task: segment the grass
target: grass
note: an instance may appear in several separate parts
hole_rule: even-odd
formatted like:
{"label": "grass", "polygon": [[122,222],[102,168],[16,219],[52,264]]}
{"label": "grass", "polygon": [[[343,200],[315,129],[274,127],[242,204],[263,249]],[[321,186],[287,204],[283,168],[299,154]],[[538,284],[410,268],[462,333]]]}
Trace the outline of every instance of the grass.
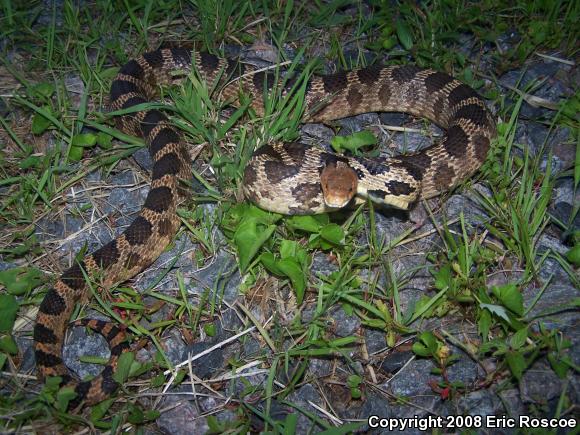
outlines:
{"label": "grass", "polygon": [[[364,333],[335,334],[331,312],[338,306],[365,328],[382,331],[386,348],[395,350],[412,337],[414,356],[434,361],[432,392],[443,400],[453,400],[472,391],[471,386],[451,381],[448,372],[462,352],[486,369],[486,382],[503,390],[516,387],[530,366],[542,358],[562,380],[579,370],[567,352],[571,344],[558,329],[548,328],[534,308],[554,280],[539,276],[547,261],[556,261],[576,287],[580,235],[574,226],[578,205],[564,222],[549,212],[558,178],[573,177],[575,193],[580,182],[580,151],[573,167],[557,172],[550,166],[540,167],[542,153],[551,153],[549,141],[556,129],[568,127],[570,144],[578,144],[578,89],[571,99],[546,105],[532,95],[535,89],[504,88],[494,79],[507,70],[518,69],[546,54],[564,63],[577,55],[579,3],[567,1],[440,1],[398,4],[377,0],[366,3],[226,0],[115,2],[100,0],[83,9],[71,0],[46,10],[43,2],[0,2],[0,95],[0,254],[11,269],[0,271],[0,347],[2,431],[19,432],[95,430],[113,432],[150,428],[163,411],[159,399],[171,386],[189,386],[194,379],[187,363],[174,368],[163,341],[175,330],[188,343],[210,341],[218,329],[227,282],[223,278],[194,296],[191,282],[178,270],[173,291],[155,291],[183,254],[178,245],[173,258],[144,293],[122,286],[91,300],[89,306],[125,324],[154,358],[141,363],[129,352],[120,364],[119,380],[128,387],[117,396],[76,417],[64,412],[71,393],[36,382],[32,371],[20,371],[34,316],[47,287],[66,263],[34,230],[44,216],[56,219],[65,211],[85,218],[91,210],[102,217],[101,200],[90,200],[68,208],[71,189],[94,190],[88,176],[96,171],[106,175],[125,169],[144,142],[117,131],[105,109],[108,90],[119,65],[149,48],[186,43],[221,54],[234,47],[270,40],[284,69],[295,72],[297,81],[290,95],[274,92],[266,101],[266,114],[257,117],[245,97],[224,117],[224,105],[214,98],[218,90],[192,74],[179,86],[164,88],[161,106],[195,149],[194,176],[199,186],[190,201],[180,209],[183,236],[198,244],[192,259],[202,270],[225,253],[235,255],[238,268],[220,270],[224,277],[240,275],[236,308],[241,324],[235,341],[247,346],[258,337],[259,351],[232,357],[223,371],[194,386],[220,400],[227,395],[235,420],[226,423],[221,415],[226,405],[205,413],[210,433],[245,433],[258,420],[263,431],[291,433],[306,421],[312,430],[346,434],[359,424],[343,419],[328,389],[336,388],[351,407],[360,406],[373,391],[392,401],[381,385],[371,362],[360,369],[366,347]],[[398,234],[382,237],[378,212],[370,203],[353,211],[314,217],[281,217],[240,202],[240,179],[252,151],[267,141],[298,139],[306,83],[311,74],[323,72],[329,60],[341,68],[360,67],[377,59],[399,64],[413,62],[451,72],[487,96],[501,120],[497,142],[478,178],[481,189],[466,189],[482,213],[477,222],[462,213],[447,220],[444,212],[430,210],[423,229],[408,225]],[[554,110],[536,121],[550,130],[543,146],[534,154],[516,139],[523,104],[532,100]],[[445,328],[424,331],[433,320],[458,318],[475,326],[469,338]],[[565,236],[570,252],[539,251],[540,239],[557,227]],[[307,383],[326,399],[316,412],[293,399]],[[367,136],[358,135],[339,140],[341,148],[358,152],[376,146]],[[431,277],[429,287],[414,301],[404,295],[418,275]],[[330,379],[314,379],[311,365],[328,360],[338,367]],[[401,255],[425,256],[429,261],[400,271]],[[563,416],[573,405],[563,389],[555,416]],[[550,316],[578,308],[576,298],[551,309]],[[281,404],[299,412],[279,418],[275,410]],[[539,292],[525,303],[521,293],[533,285]],[[474,40],[469,54],[457,49],[467,39]],[[412,404],[412,397],[398,397],[393,403]],[[326,271],[311,267],[323,257]],[[101,357],[83,356],[84,361],[102,363]],[[493,370],[483,364],[493,357]],[[501,274],[505,282],[490,284]],[[510,33],[519,37],[502,43]],[[264,377],[257,383],[249,374]],[[217,228],[226,238],[216,237]]]}

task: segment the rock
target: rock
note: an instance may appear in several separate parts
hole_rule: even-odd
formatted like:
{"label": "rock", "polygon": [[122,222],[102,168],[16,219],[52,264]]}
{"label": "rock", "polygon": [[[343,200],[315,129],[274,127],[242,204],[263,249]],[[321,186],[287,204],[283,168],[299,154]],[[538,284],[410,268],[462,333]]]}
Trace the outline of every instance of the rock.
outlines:
{"label": "rock", "polygon": [[[192,369],[194,374],[202,380],[210,379],[218,373],[222,372],[225,368],[225,358],[223,349],[218,348],[203,356],[193,361],[192,362]],[[210,341],[202,341],[186,346],[182,353],[181,360],[184,361],[191,357],[195,357],[213,346],[217,343],[214,339]]]}
{"label": "rock", "polygon": [[[367,420],[371,416],[378,416],[381,418],[392,418],[396,416],[392,413],[392,409],[388,399],[375,393],[371,390],[367,395],[361,408],[359,414],[359,419],[363,420]],[[364,426],[362,430],[366,430],[370,429],[368,426]],[[379,433],[378,428],[376,433]]]}
{"label": "rock", "polygon": [[460,349],[456,347],[452,347],[452,352],[459,355],[459,359],[447,368],[447,374],[449,382],[462,382],[468,389],[478,381],[476,380],[485,378],[485,374],[478,364],[468,356]]}
{"label": "rock", "polygon": [[498,45],[498,50],[501,52],[506,52],[516,45],[521,41],[521,37],[517,31],[517,30],[513,28],[498,36],[496,41]]}
{"label": "rock", "polygon": [[206,418],[201,416],[199,410],[197,410],[193,403],[177,397],[167,396],[163,400],[163,405],[160,409],[165,409],[156,420],[156,424],[163,433],[175,435],[185,435],[207,433],[209,429]]}
{"label": "rock", "polygon": [[[528,318],[539,318],[547,329],[558,329],[569,339],[575,344],[580,345],[580,330],[577,325],[579,321],[577,311],[572,301],[577,297],[577,289],[566,283],[558,284],[559,279],[554,277],[551,283],[545,290],[542,296],[533,307],[528,314]],[[523,290],[524,304],[527,307],[535,299],[540,289],[539,287],[531,286]],[[570,353],[580,362],[580,354],[573,348]]]}
{"label": "rock", "polygon": [[140,167],[146,171],[151,173],[153,166],[153,162],[147,147],[143,147],[134,152],[132,156]]}
{"label": "rock", "polygon": [[327,276],[334,272],[338,271],[339,269],[338,265],[330,260],[327,254],[323,252],[318,252],[313,255],[312,261],[311,268],[312,275],[320,274],[324,276]]}
{"label": "rock", "polygon": [[341,306],[331,308],[328,314],[332,322],[332,326],[331,327],[334,331],[334,335],[338,337],[346,337],[355,335],[361,324],[360,318],[354,315],[347,315]]}
{"label": "rock", "polygon": [[379,368],[386,373],[395,374],[407,364],[415,356],[411,350],[403,351],[396,351],[396,350],[389,353],[380,363]]}
{"label": "rock", "polygon": [[[99,357],[107,360],[110,356],[110,351],[107,342],[104,337],[91,331],[87,333],[87,328],[81,327],[69,328],[69,337],[63,350],[63,359],[66,365],[70,368],[82,379],[88,376],[97,376],[102,370],[104,365],[89,363],[82,363],[78,358],[85,356]],[[108,321],[109,319],[96,313],[90,313],[89,318]]]}
{"label": "rock", "polygon": [[[517,87],[518,89],[525,90],[535,82],[542,82],[540,86],[535,88],[531,91],[534,96],[556,103],[565,98],[572,95],[573,91],[557,77],[557,73],[562,70],[569,71],[571,67],[558,62],[545,59],[545,60],[532,63],[528,65],[524,73],[519,70],[510,71],[499,78],[499,83],[512,87]],[[557,112],[544,109],[543,107],[534,107],[525,102],[520,111],[520,116],[524,118],[531,119],[538,118],[542,116],[552,117]]]}
{"label": "rock", "polygon": [[418,396],[433,393],[429,385],[429,381],[435,377],[429,373],[434,366],[433,361],[426,359],[415,359],[406,365],[404,369],[397,372],[395,376],[386,383],[385,388],[389,389],[393,394],[399,396]]}
{"label": "rock", "polygon": [[385,350],[386,346],[386,335],[384,331],[380,331],[375,329],[364,328],[364,337],[367,350],[368,354],[372,355],[381,351]]}
{"label": "rock", "polygon": [[315,358],[311,358],[310,362],[308,366],[308,372],[313,375],[317,379],[322,379],[330,376],[333,374],[334,366],[333,362],[328,359]]}
{"label": "rock", "polygon": [[516,388],[512,389],[499,391],[498,395],[504,403],[505,414],[509,415],[512,418],[516,418],[520,416],[525,415],[528,413],[520,397],[519,391]]}
{"label": "rock", "polygon": [[65,87],[69,95],[69,101],[73,102],[72,106],[76,109],[79,109],[81,103],[82,97],[85,93],[85,85],[80,76],[73,74],[68,74],[65,76],[64,83]]}
{"label": "rock", "polygon": [[374,125],[378,124],[379,120],[378,114],[374,113],[365,113],[354,116],[352,116],[340,119],[336,121],[341,127],[340,135],[343,136],[350,135],[356,132],[364,130],[370,125]]}
{"label": "rock", "polygon": [[[303,410],[319,415],[319,413],[316,409],[312,407],[310,403],[313,403],[319,406],[325,402],[318,391],[310,384],[306,384],[288,395],[288,400]],[[314,423],[302,413],[299,413],[296,429],[296,433],[309,433],[314,428],[320,431],[322,428]]]}
{"label": "rock", "polygon": [[382,112],[379,116],[381,123],[387,126],[393,126],[400,127],[411,122],[414,118],[410,115],[405,113],[393,112]]}
{"label": "rock", "polygon": [[308,123],[304,124],[300,127],[301,135],[301,140],[299,141],[314,146],[318,145],[323,146],[326,151],[332,151],[330,144],[330,140],[335,136],[334,131],[330,128],[323,124],[317,123]]}
{"label": "rock", "polygon": [[503,408],[502,403],[498,397],[492,392],[488,390],[478,390],[469,393],[459,398],[457,402],[458,408],[457,414],[462,414],[474,416],[478,416],[498,415],[502,414]]}
{"label": "rock", "polygon": [[562,382],[545,362],[541,361],[537,361],[524,373],[520,382],[519,387],[522,401],[525,403],[545,404],[552,399],[558,398],[562,390]]}

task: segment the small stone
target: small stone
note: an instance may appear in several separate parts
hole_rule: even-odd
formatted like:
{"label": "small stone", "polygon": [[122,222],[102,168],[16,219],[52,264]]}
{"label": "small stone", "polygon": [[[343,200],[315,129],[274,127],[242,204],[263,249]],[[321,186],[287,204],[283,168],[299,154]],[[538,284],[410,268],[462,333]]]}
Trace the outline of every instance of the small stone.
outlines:
{"label": "small stone", "polygon": [[494,393],[488,390],[479,390],[468,393],[464,396],[460,397],[457,403],[459,412],[459,414],[465,414],[475,416],[483,416],[496,415],[502,411],[502,403]]}
{"label": "small stone", "polygon": [[409,350],[400,352],[396,351],[390,352],[380,363],[379,368],[386,373],[395,374],[409,362],[414,356],[413,352]]}
{"label": "small stone", "polygon": [[519,385],[520,389],[521,398],[524,403],[529,403],[546,404],[547,402],[560,396],[562,389],[562,382],[551,368],[545,362],[539,361],[532,365],[523,375]]}
{"label": "small stone", "polygon": [[430,373],[434,365],[432,361],[427,359],[416,359],[405,365],[403,370],[399,370],[393,378],[387,382],[386,388],[390,390],[393,394],[403,396],[415,396],[432,393],[431,387],[429,385],[429,381],[434,377]]}

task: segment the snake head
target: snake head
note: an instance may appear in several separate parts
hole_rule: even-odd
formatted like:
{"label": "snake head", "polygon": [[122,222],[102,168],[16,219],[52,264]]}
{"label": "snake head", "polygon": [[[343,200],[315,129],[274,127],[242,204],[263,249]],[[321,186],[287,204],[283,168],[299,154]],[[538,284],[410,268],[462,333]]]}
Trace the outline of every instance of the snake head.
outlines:
{"label": "snake head", "polygon": [[324,200],[326,205],[333,208],[343,208],[348,204],[357,193],[358,179],[356,172],[345,162],[341,161],[328,162],[322,171],[320,177]]}

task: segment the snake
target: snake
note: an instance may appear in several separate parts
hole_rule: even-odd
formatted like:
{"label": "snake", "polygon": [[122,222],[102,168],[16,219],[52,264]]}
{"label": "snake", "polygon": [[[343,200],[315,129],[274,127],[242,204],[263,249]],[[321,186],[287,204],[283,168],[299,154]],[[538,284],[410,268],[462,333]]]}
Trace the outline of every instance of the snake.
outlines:
{"label": "snake", "polygon": [[[305,86],[302,122],[326,123],[333,120],[367,112],[403,112],[429,119],[445,131],[443,138],[421,151],[389,158],[348,157],[328,152],[320,148],[294,142],[266,144],[255,150],[244,170],[242,188],[246,198],[263,209],[287,215],[324,213],[342,208],[358,198],[368,198],[377,203],[406,210],[420,198],[430,198],[449,190],[475,173],[486,159],[490,145],[496,134],[496,124],[482,97],[471,87],[446,73],[413,65],[374,66],[310,77]],[[109,344],[110,357],[100,374],[89,380],[79,380],[66,366],[62,358],[64,339],[76,303],[88,301],[92,282],[101,290],[130,279],[151,264],[169,244],[180,226],[176,208],[189,195],[186,183],[191,173],[191,158],[180,132],[163,111],[145,104],[158,98],[160,86],[182,81],[189,74],[196,74],[216,91],[212,97],[233,105],[240,104],[241,96],[250,96],[251,106],[258,116],[264,115],[264,97],[279,88],[283,95],[289,95],[296,84],[292,78],[282,81],[276,74],[239,61],[185,48],[164,48],[142,54],[121,67],[110,88],[110,108],[116,112],[115,121],[118,128],[127,134],[144,138],[153,162],[149,192],[138,215],[121,234],[94,252],[73,263],[47,291],[40,305],[33,332],[34,351],[39,380],[59,376],[60,387],[70,387],[77,395],[69,403],[69,408],[76,409],[97,403],[111,396],[119,386],[114,377],[121,355],[130,349],[124,328],[112,322],[90,319],[77,320],[74,325],[87,327],[103,336]]]}

